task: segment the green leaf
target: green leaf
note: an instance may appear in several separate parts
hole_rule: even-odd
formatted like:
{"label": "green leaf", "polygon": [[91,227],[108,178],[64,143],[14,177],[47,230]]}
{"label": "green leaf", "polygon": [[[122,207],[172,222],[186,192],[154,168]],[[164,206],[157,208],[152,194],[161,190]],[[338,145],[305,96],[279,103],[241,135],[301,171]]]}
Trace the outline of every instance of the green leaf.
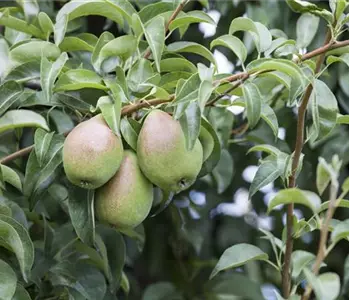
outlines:
{"label": "green leaf", "polygon": [[297,22],[297,46],[300,48],[304,48],[308,47],[314,38],[317,32],[318,27],[320,19],[318,17],[308,13],[305,13],[300,16]]}
{"label": "green leaf", "polygon": [[146,92],[150,87],[144,84],[151,81],[151,77],[152,79],[154,75],[154,72],[150,61],[145,59],[140,59],[135,63],[129,71],[127,75],[127,78],[128,86],[133,92],[142,93]]}
{"label": "green leaf", "polygon": [[[103,46],[98,53],[98,58],[94,62],[94,68],[97,70],[104,70],[103,63],[108,61],[108,59],[112,58],[121,59],[125,61],[134,53],[137,47],[137,41],[135,37],[131,35],[125,35],[111,40],[105,44]],[[112,69],[107,71],[113,71]]]}
{"label": "green leaf", "polygon": [[129,121],[127,117],[125,117],[121,119],[120,127],[122,135],[122,136],[130,147],[134,150],[137,151],[137,145],[138,133],[134,130]]}
{"label": "green leaf", "polygon": [[246,31],[250,33],[252,35],[256,45],[258,52],[260,52],[260,41],[259,32],[255,23],[251,19],[243,17],[237,17],[239,18],[234,18],[230,25],[229,30],[229,34],[232,35],[236,32],[239,31]]}
{"label": "green leaf", "polygon": [[44,57],[42,57],[40,70],[41,84],[42,89],[44,96],[45,94],[45,99],[47,102],[51,102],[51,100],[53,93],[53,87],[56,80],[63,68],[68,59],[68,57],[67,53],[62,53],[58,59],[54,62],[52,63],[49,61]]}
{"label": "green leaf", "polygon": [[5,113],[0,119],[0,133],[9,130],[17,128],[30,127],[39,127],[44,129],[49,130],[45,119],[39,114],[29,110],[12,110]]}
{"label": "green leaf", "polygon": [[[198,73],[194,73],[191,77],[184,81],[183,85],[182,85],[181,89],[177,90],[175,96],[175,100],[171,103],[175,104],[180,103],[184,104],[193,101],[197,101],[199,94],[199,88],[201,84],[200,78]],[[179,110],[177,109],[175,113],[175,119],[179,119],[183,113],[184,112],[183,110]]]}
{"label": "green leaf", "polygon": [[0,299],[12,299],[13,296],[15,292],[17,283],[17,277],[15,273],[11,267],[4,261],[0,259],[0,276],[2,283],[1,281],[0,290]]}
{"label": "green leaf", "polygon": [[319,161],[317,166],[316,175],[316,185],[320,195],[322,195],[325,190],[327,187],[331,180],[331,166],[321,157],[319,157]]}
{"label": "green leaf", "polygon": [[169,28],[171,31],[175,30],[175,29],[183,26],[187,26],[193,23],[207,23],[212,25],[216,25],[215,21],[206,13],[202,11],[195,10],[185,13],[184,13],[179,16],[171,22]]}
{"label": "green leaf", "polygon": [[20,32],[26,33],[26,34],[34,36],[38,38],[45,38],[45,36],[41,30],[38,27],[33,25],[34,24],[29,24],[25,21],[15,17],[11,16],[8,10],[4,10],[6,11],[0,12],[0,25],[13,29]]}
{"label": "green leaf", "polygon": [[98,15],[103,16],[123,26],[124,22],[123,16],[130,24],[132,14],[136,12],[132,5],[128,1],[120,0],[97,0],[87,1],[75,0],[67,3],[60,9],[56,17],[56,21],[54,33],[55,35],[55,42],[58,46],[62,41],[65,35],[66,31],[66,26],[64,26],[64,23],[75,19],[83,16],[92,15]]}
{"label": "green leaf", "polygon": [[1,171],[2,181],[6,182],[17,188],[20,191],[22,191],[22,183],[20,178],[17,172],[16,172],[9,167],[4,165],[0,165],[1,167]]}
{"label": "green leaf", "polygon": [[343,295],[348,291],[349,279],[349,255],[348,255],[345,260],[344,265],[344,273],[343,278],[342,291],[342,295]]}
{"label": "green leaf", "polygon": [[4,246],[11,251],[14,252],[18,260],[22,275],[24,280],[27,282],[28,277],[34,261],[34,247],[29,235],[26,229],[19,223],[12,218],[4,215],[0,215],[0,245]]}
{"label": "green leaf", "polygon": [[22,285],[17,283],[17,285],[15,293],[12,299],[10,300],[32,300],[29,294],[26,290]]}
{"label": "green leaf", "polygon": [[199,178],[204,176],[212,171],[217,165],[220,159],[221,153],[221,147],[219,139],[217,134],[215,130],[211,124],[204,118],[202,118],[201,121],[201,126],[206,129],[212,138],[214,143],[214,145],[211,153],[209,157],[204,161],[199,174],[198,176]]}
{"label": "green leaf", "polygon": [[17,100],[19,98],[23,91],[22,87],[16,82],[14,81],[7,81],[0,86],[0,116],[4,114]]}
{"label": "green leaf", "polygon": [[249,196],[250,198],[263,187],[270,183],[275,181],[280,175],[280,171],[279,171],[276,159],[272,159],[274,160],[269,160],[262,162],[257,171],[255,177],[254,177],[249,190]]}
{"label": "green leaf", "polygon": [[96,108],[98,108],[101,110],[103,117],[108,125],[115,134],[120,135],[120,120],[121,106],[117,105],[116,106],[113,100],[112,100],[110,96],[103,96],[98,99],[96,106]]}
{"label": "green leaf", "polygon": [[299,0],[287,0],[286,2],[293,11],[300,13],[310,13],[323,18],[329,23],[332,24],[334,20],[334,18],[332,14],[327,10],[319,7],[315,4],[311,3],[307,1]]}
{"label": "green leaf", "polygon": [[268,209],[268,213],[272,210],[277,206],[281,204],[288,204],[292,203],[301,204],[306,206],[310,208],[314,212],[316,212],[320,206],[321,202],[321,201],[318,195],[310,191],[302,190],[301,190],[297,188],[288,188],[290,189],[285,189],[278,192],[273,199],[269,202]]}
{"label": "green leaf", "polygon": [[332,11],[335,15],[335,18],[337,21],[340,20],[341,17],[348,5],[348,4],[347,0],[330,0],[330,7]]}
{"label": "green leaf", "polygon": [[62,51],[70,52],[77,51],[84,51],[93,52],[94,48],[94,47],[87,42],[80,38],[75,36],[74,37],[70,36],[69,37],[65,37],[59,47],[61,50]]}
{"label": "green leaf", "polygon": [[151,210],[150,214],[149,215],[150,217],[154,217],[156,216],[166,209],[171,203],[175,194],[171,191],[166,191],[162,190],[161,200],[158,206]]}
{"label": "green leaf", "polygon": [[[205,285],[205,296],[207,294],[209,299],[219,299],[223,300],[234,299],[245,299],[256,300],[265,299],[262,293],[260,284],[254,281],[246,276],[242,274],[232,273],[225,277],[221,276],[217,277],[206,284]],[[233,297],[236,296],[237,298]]]}
{"label": "green leaf", "polygon": [[61,52],[59,48],[55,45],[49,42],[43,41],[37,41],[33,41],[25,42],[11,49],[10,53],[10,57],[11,61],[15,66],[32,61],[40,61],[41,58],[44,57],[50,60],[56,60],[60,56]]}
{"label": "green leaf", "polygon": [[102,73],[101,67],[101,63],[103,63],[99,60],[100,56],[100,53],[103,47],[109,43],[110,42],[114,40],[114,35],[111,33],[107,31],[104,31],[100,36],[94,48],[91,59],[91,62],[94,68],[98,73]]}
{"label": "green leaf", "polygon": [[333,232],[332,230],[331,238],[331,242],[335,244],[339,242],[340,240],[344,239],[348,239],[349,235],[349,219],[346,220],[341,222],[335,226]]}
{"label": "green leaf", "polygon": [[211,50],[214,47],[219,46],[223,46],[230,49],[238,58],[241,62],[245,62],[245,61],[247,57],[247,50],[245,46],[241,41],[241,40],[233,36],[229,35],[224,35],[217,38],[211,42],[210,46]]}
{"label": "green leaf", "polygon": [[25,16],[27,22],[30,23],[36,18],[39,12],[39,6],[36,0],[16,0],[16,1],[22,8],[24,12]]}
{"label": "green leaf", "polygon": [[305,268],[311,268],[313,263],[315,262],[316,256],[312,253],[302,250],[297,250],[292,253],[291,259],[292,265],[292,278],[297,279]]}
{"label": "green leaf", "polygon": [[267,50],[270,46],[272,42],[272,37],[270,32],[267,27],[263,25],[264,24],[258,22],[254,22],[258,31],[260,47],[260,51],[263,52]]}
{"label": "green leaf", "polygon": [[268,255],[256,246],[249,244],[242,243],[230,247],[224,251],[217,264],[214,268],[210,276],[210,280],[215,276],[221,271],[233,268],[236,268],[245,264],[251,261],[260,260],[264,261],[268,260]]}
{"label": "green leaf", "polygon": [[69,214],[73,225],[77,235],[83,242],[89,245],[93,245],[95,238],[95,232],[94,209],[94,190],[88,190],[84,189],[74,186],[70,186],[69,193],[69,200],[68,204],[69,210]]}
{"label": "green leaf", "polygon": [[123,237],[119,232],[114,229],[107,227],[102,226],[98,226],[96,229],[104,244],[106,252],[103,258],[104,262],[107,264],[110,275],[111,282],[109,283],[110,285],[111,291],[115,291],[119,286],[121,282],[122,275],[122,271],[124,267],[126,258],[126,248],[125,243]]}
{"label": "green leaf", "polygon": [[144,32],[147,41],[151,50],[154,61],[158,72],[160,72],[160,64],[162,53],[164,49],[165,41],[165,21],[163,17],[159,16],[154,18],[145,25]]}
{"label": "green leaf", "polygon": [[188,150],[192,150],[197,142],[199,142],[198,139],[201,123],[201,113],[199,105],[198,107],[198,102],[194,101],[189,103],[188,107],[185,109],[184,113],[179,119],[180,124],[183,132],[184,132],[186,142],[186,146]]}
{"label": "green leaf", "polygon": [[38,61],[33,61],[31,62],[25,63],[18,66],[9,71],[9,72],[5,78],[6,81],[14,80],[18,83],[26,82],[32,80],[36,80],[40,78],[40,62]]}
{"label": "green leaf", "polygon": [[254,146],[248,150],[247,154],[251,153],[249,152],[260,151],[265,152],[276,157],[280,154],[281,151],[277,148],[271,145],[267,144],[262,144]]}
{"label": "green leaf", "polygon": [[164,2],[156,2],[154,3],[148,4],[141,9],[138,15],[142,22],[145,23],[150,20],[161,14],[168,12],[174,11],[176,8],[176,3]]}
{"label": "green leaf", "polygon": [[313,86],[313,92],[311,98],[311,108],[313,120],[313,126],[314,130],[312,133],[311,137],[313,141],[326,137],[332,130],[336,124],[338,109],[337,101],[334,95],[327,85],[322,81],[315,79]]}
{"label": "green leaf", "polygon": [[309,283],[312,286],[316,296],[316,299],[321,300],[334,300],[338,297],[340,290],[340,280],[339,276],[335,273],[328,272],[320,275],[316,277],[312,272],[307,269],[304,269],[304,272]]}
{"label": "green leaf", "polygon": [[61,91],[66,91],[77,90],[85,88],[93,88],[103,90],[107,90],[107,87],[103,83],[102,78],[94,72],[90,70],[82,69],[77,69],[73,70],[70,70],[60,76],[58,80],[55,85],[54,91],[58,92]]}
{"label": "green leaf", "polygon": [[87,113],[90,112],[90,105],[86,102],[84,101],[74,94],[64,93],[56,93],[55,96],[57,97],[57,101],[61,102],[69,108],[70,108],[75,111],[75,110],[79,111],[83,113]]}
{"label": "green leaf", "polygon": [[[349,200],[342,199],[338,202],[337,207],[348,208],[349,208]],[[325,203],[324,201],[318,210],[318,214],[319,213],[327,209],[328,209],[329,205],[329,201],[326,201]]]}
{"label": "green leaf", "polygon": [[341,62],[346,64],[349,68],[349,53],[345,53],[340,56],[339,57],[331,55],[327,57],[326,62],[326,63],[328,66],[333,63],[337,62]]}
{"label": "green leaf", "polygon": [[243,85],[243,95],[246,102],[247,120],[248,118],[249,127],[252,128],[256,126],[259,120],[261,115],[262,103],[262,97],[257,86],[252,83],[248,83]]}
{"label": "green leaf", "polygon": [[343,115],[337,114],[337,118],[336,123],[339,124],[349,124],[349,115]]}
{"label": "green leaf", "polygon": [[165,58],[167,59],[162,59],[160,62],[160,68],[161,72],[166,72],[183,71],[192,73],[196,73],[197,71],[195,65],[188,60],[181,58]]}
{"label": "green leaf", "polygon": [[179,42],[175,42],[167,46],[167,50],[171,52],[188,53],[193,53],[202,56],[208,60],[214,65],[216,66],[216,62],[214,57],[213,56],[213,55],[208,49],[203,46],[199,44],[194,42],[181,41]]}
{"label": "green leaf", "polygon": [[164,299],[183,300],[175,286],[172,283],[168,282],[158,282],[147,286],[142,297],[142,300],[160,300]]}
{"label": "green leaf", "polygon": [[34,138],[34,144],[37,160],[41,168],[46,162],[46,155],[49,150],[50,145],[54,134],[54,132],[49,133],[40,128],[36,130]]}
{"label": "green leaf", "polygon": [[230,154],[226,149],[222,149],[219,162],[218,163],[214,169],[212,170],[212,174],[215,181],[217,185],[217,189],[218,195],[222,193],[227,189],[231,182],[233,177],[234,171],[234,162]]}
{"label": "green leaf", "polygon": [[51,34],[54,30],[54,26],[52,21],[48,15],[44,12],[39,12],[38,17],[38,21],[41,29],[45,34],[46,36],[46,40],[48,40]]}
{"label": "green leaf", "polygon": [[1,38],[0,41],[0,79],[3,79],[6,75],[8,72],[9,66],[10,68],[9,53],[10,51],[9,46],[7,42],[4,38]]}

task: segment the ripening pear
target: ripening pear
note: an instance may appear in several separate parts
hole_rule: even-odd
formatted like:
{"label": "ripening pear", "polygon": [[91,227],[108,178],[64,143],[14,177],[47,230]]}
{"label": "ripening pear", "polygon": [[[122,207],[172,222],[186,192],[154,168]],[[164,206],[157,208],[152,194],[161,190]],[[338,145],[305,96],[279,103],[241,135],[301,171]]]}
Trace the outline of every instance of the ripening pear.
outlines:
{"label": "ripening pear", "polygon": [[206,161],[207,159],[211,154],[213,150],[214,146],[214,140],[212,136],[207,129],[202,126],[201,126],[200,130],[199,139],[202,145],[203,149],[203,161]]}
{"label": "ripening pear", "polygon": [[203,150],[199,140],[197,140],[192,150],[189,151],[186,146],[185,137],[179,122],[175,120],[168,114],[160,110],[154,110],[146,117],[138,138],[137,149],[137,153],[141,169],[147,178],[153,183],[164,190],[176,193],[186,189],[194,183],[203,163]]}
{"label": "ripening pear", "polygon": [[114,225],[118,228],[123,229],[133,228],[142,223],[149,213],[152,206],[153,198],[153,185],[144,175],[139,168],[137,156],[133,151],[126,150],[120,168],[116,174],[112,177],[110,181],[96,191],[95,200],[95,210],[97,218],[102,222],[108,223]]}
{"label": "ripening pear", "polygon": [[92,189],[96,189],[104,184],[116,173],[120,166],[123,155],[123,147],[121,139],[112,132],[101,114],[81,123],[72,130],[67,137],[64,143],[63,152],[63,165],[67,178],[74,184],[83,188]]}

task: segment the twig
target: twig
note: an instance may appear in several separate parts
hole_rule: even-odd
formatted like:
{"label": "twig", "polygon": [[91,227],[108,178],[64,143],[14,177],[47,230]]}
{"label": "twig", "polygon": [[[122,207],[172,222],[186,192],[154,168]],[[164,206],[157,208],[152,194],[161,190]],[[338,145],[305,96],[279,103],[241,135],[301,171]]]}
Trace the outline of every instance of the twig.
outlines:
{"label": "twig", "polygon": [[[331,184],[330,193],[330,198],[329,207],[326,214],[326,218],[324,222],[321,227],[320,238],[318,246],[318,250],[316,259],[312,270],[315,275],[318,275],[321,265],[326,256],[326,245],[327,241],[330,222],[333,217],[334,213],[336,209],[336,204],[338,189],[338,182],[334,179]],[[301,300],[308,300],[310,295],[311,295],[312,289],[311,285],[308,283]]]}
{"label": "twig", "polygon": [[301,58],[302,61],[312,58],[321,54],[323,54],[331,50],[338,49],[336,48],[341,48],[347,46],[349,46],[349,40],[340,41],[336,42],[331,42],[331,40],[327,40],[329,41],[323,46],[308,53],[304,54]]}
{"label": "twig", "polygon": [[[188,0],[182,0],[180,4],[178,5],[176,9],[170,17],[165,27],[165,36],[169,30],[169,27],[172,22],[178,15],[183,9],[185,5],[190,1]],[[149,46],[144,55],[144,58],[148,59],[151,54],[151,48],[150,50]]]}
{"label": "twig", "polygon": [[[289,178],[289,183],[288,187],[293,189],[296,185],[296,175],[302,151],[304,144],[304,136],[305,118],[307,107],[313,88],[312,84],[309,84],[305,92],[302,100],[298,110],[297,131],[296,142],[292,164],[292,169],[291,174]],[[282,271],[282,289],[284,298],[288,299],[290,292],[291,281],[290,274],[290,270],[291,258],[293,247],[293,215],[294,207],[293,203],[287,205],[287,212],[286,231],[287,229],[286,247],[284,259],[284,263]],[[319,51],[314,50],[311,57],[315,56],[320,55],[317,60],[316,64],[315,73],[318,73],[324,60],[325,54],[330,48],[329,46],[326,51]],[[325,46],[330,44],[331,38],[331,33],[332,32],[328,31],[325,41]],[[321,49],[325,47],[319,48]]]}

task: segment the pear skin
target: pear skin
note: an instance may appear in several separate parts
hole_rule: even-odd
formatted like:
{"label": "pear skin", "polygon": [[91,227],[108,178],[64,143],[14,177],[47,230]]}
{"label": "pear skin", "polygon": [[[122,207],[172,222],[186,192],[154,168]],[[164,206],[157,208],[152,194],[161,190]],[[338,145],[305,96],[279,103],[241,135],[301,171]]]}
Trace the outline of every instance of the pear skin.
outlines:
{"label": "pear skin", "polygon": [[112,177],[110,181],[96,191],[95,200],[95,210],[97,218],[102,222],[108,223],[113,225],[120,229],[127,229],[135,227],[142,223],[149,213],[152,206],[153,198],[153,185],[144,175],[139,168],[137,156],[133,151],[126,150],[119,171]]}
{"label": "pear skin", "polygon": [[104,120],[101,114],[81,123],[72,130],[67,137],[64,143],[63,152],[63,165],[67,178],[74,184],[80,187],[90,189],[96,189],[104,184],[116,173],[120,166],[123,155],[123,147],[121,139],[113,133]]}
{"label": "pear skin", "polygon": [[137,145],[137,153],[141,169],[147,178],[154,184],[166,191],[170,191],[176,193],[186,189],[194,183],[203,163],[203,151],[202,146],[199,140],[195,142],[193,149],[189,151],[186,147],[185,137],[179,122],[175,120],[168,114],[160,110],[153,110],[146,118],[139,134]]}

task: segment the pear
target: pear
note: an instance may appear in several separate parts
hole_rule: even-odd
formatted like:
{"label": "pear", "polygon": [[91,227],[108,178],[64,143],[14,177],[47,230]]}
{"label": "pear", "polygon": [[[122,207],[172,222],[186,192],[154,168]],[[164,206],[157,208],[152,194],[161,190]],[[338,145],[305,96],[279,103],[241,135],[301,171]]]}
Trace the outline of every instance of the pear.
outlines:
{"label": "pear", "polygon": [[141,169],[147,178],[154,184],[166,191],[177,193],[186,189],[194,183],[203,163],[203,152],[202,145],[198,139],[195,143],[193,149],[189,151],[186,146],[185,137],[179,122],[175,120],[168,114],[160,110],[153,110],[146,118],[139,134],[137,145],[137,153]]}
{"label": "pear", "polygon": [[102,222],[108,223],[113,225],[120,229],[127,229],[135,227],[142,223],[149,213],[152,206],[153,198],[153,185],[144,175],[139,168],[137,156],[132,150],[126,150],[119,171],[112,177],[110,181],[96,191],[95,200],[95,209],[97,218]]}
{"label": "pear", "polygon": [[123,147],[121,139],[112,132],[101,114],[81,123],[72,130],[65,140],[63,148],[63,165],[67,178],[74,184],[80,187],[90,189],[95,189],[103,185],[116,173],[120,166],[123,155]]}
{"label": "pear", "polygon": [[199,139],[202,145],[203,149],[203,161],[206,161],[207,159],[211,154],[213,150],[214,146],[214,140],[212,136],[207,129],[202,126],[201,126],[199,135]]}

